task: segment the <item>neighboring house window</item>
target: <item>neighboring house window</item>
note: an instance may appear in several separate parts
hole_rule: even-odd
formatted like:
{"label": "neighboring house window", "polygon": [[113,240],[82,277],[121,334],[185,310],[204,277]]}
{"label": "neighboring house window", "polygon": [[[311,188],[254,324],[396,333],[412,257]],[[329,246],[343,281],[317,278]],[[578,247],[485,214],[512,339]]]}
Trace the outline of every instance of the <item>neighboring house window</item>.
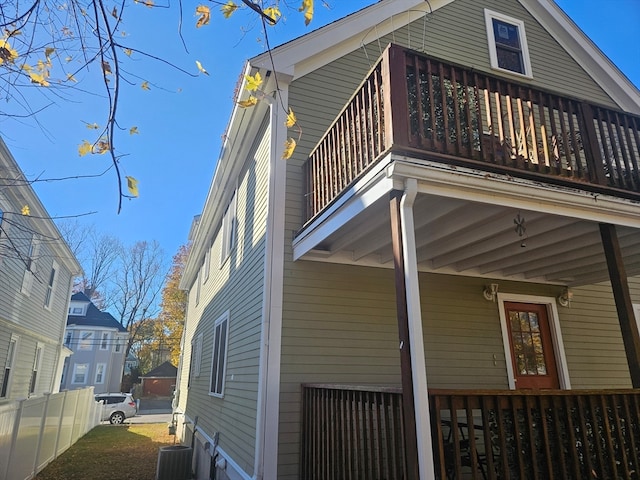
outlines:
{"label": "neighboring house window", "polygon": [[74,315],[82,315],[83,311],[83,308],[81,307],[70,307],[69,312],[69,314]]}
{"label": "neighboring house window", "polygon": [[229,256],[235,244],[236,230],[236,195],[235,191],[227,206],[222,223],[222,237],[221,260],[221,266]]}
{"label": "neighboring house window", "polygon": [[1,389],[0,393],[0,397],[7,397],[9,390],[9,386],[15,358],[16,354],[17,347],[18,337],[13,334],[9,343],[7,355],[5,363],[4,375]]}
{"label": "neighboring house window", "polygon": [[38,342],[36,348],[31,378],[29,389],[29,394],[33,394],[36,390],[37,382],[38,378],[38,374],[41,365],[44,347],[44,345]]}
{"label": "neighboring house window", "polygon": [[118,338],[115,340],[114,351],[116,353],[120,353],[122,348],[121,340],[122,339]]}
{"label": "neighboring house window", "polygon": [[78,345],[78,350],[93,350],[94,332],[90,331],[81,331],[79,340]]}
{"label": "neighboring house window", "polygon": [[34,235],[31,240],[27,254],[24,260],[25,262],[25,270],[21,291],[25,295],[29,296],[31,292],[34,276],[36,272],[36,258],[39,252],[40,246],[39,242]]}
{"label": "neighboring house window", "polygon": [[214,325],[214,336],[212,362],[210,389],[210,394],[214,396],[223,397],[224,385],[226,366],[226,361],[228,341],[228,322],[229,314],[227,312],[217,320]]}
{"label": "neighboring house window", "polygon": [[59,267],[57,263],[54,260],[50,274],[49,279],[47,286],[47,290],[45,296],[45,302],[44,304],[45,308],[50,309],[51,307],[51,301],[53,297],[56,274]]}
{"label": "neighboring house window", "polygon": [[72,332],[70,331],[66,333],[66,336],[64,345],[68,347],[71,343],[72,337]]}
{"label": "neighboring house window", "polygon": [[109,344],[108,346],[109,340],[109,333],[107,332],[103,332],[102,335],[100,346],[100,350],[108,350]]}
{"label": "neighboring house window", "polygon": [[96,384],[103,384],[104,382],[104,375],[106,367],[106,364],[102,363],[100,363],[96,365],[95,385]]}
{"label": "neighboring house window", "polygon": [[89,364],[75,364],[73,369],[72,384],[85,384],[86,382],[87,373],[89,369]]}
{"label": "neighboring house window", "polygon": [[486,9],[484,9],[488,39],[490,59],[492,68],[519,74],[532,78],[532,72],[526,39],[524,23],[517,19]]}

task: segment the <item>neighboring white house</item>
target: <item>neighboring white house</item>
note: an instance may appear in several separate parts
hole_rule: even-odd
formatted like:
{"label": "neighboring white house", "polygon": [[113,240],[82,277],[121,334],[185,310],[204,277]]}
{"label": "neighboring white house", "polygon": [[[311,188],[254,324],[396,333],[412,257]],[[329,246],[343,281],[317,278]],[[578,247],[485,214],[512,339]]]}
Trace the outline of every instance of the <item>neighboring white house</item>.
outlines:
{"label": "neighboring white house", "polygon": [[[81,273],[81,267],[3,141],[0,138],[0,400],[23,398],[48,392],[58,392],[64,357],[70,353],[62,344],[73,277]],[[22,210],[27,205],[30,215],[23,215]]]}
{"label": "neighboring white house", "polygon": [[[234,106],[205,205],[189,236],[192,243],[181,284],[189,293],[176,398],[180,441],[195,447],[194,464],[197,479],[208,479],[213,469],[219,480],[435,479],[456,478],[634,478],[640,470],[640,341],[631,306],[640,301],[640,93],[551,0],[383,0],[249,60],[235,100],[260,99],[253,107]],[[294,154],[282,159],[287,140],[298,141]],[[247,90],[259,75],[263,82],[259,95]],[[302,131],[285,126],[292,110]]]}
{"label": "neighboring white house", "polygon": [[69,307],[67,325],[63,344],[74,352],[66,361],[60,389],[75,389],[93,385],[95,393],[119,392],[123,374],[128,333],[121,323],[114,318],[110,313],[99,310],[83,292],[73,294]]}

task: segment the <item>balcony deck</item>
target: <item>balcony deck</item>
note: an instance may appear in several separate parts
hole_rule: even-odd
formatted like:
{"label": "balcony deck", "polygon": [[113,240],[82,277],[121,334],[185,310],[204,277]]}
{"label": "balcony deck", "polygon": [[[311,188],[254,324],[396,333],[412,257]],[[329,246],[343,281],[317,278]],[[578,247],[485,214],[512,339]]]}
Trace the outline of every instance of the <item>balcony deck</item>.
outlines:
{"label": "balcony deck", "polygon": [[[640,474],[640,390],[566,391],[472,391],[458,390],[429,392],[433,449],[437,479],[478,479],[489,480],[515,478],[579,480],[590,478],[609,479],[638,479]],[[301,479],[407,479],[404,449],[401,389],[329,385],[303,385]]]}
{"label": "balcony deck", "polygon": [[616,110],[471,70],[395,46],[390,46],[316,146],[305,165],[306,189],[306,222],[311,220],[333,202],[351,185],[387,154],[391,152],[453,165],[462,166],[625,198],[640,200],[640,117]]}

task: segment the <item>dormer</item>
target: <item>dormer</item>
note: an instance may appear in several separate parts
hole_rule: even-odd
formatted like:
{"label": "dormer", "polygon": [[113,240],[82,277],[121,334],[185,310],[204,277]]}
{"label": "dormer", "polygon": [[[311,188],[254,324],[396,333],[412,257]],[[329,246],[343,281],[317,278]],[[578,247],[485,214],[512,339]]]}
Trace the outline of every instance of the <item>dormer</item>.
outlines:
{"label": "dormer", "polygon": [[82,292],[79,292],[72,295],[69,307],[68,316],[86,316],[88,307],[91,302],[89,298]]}

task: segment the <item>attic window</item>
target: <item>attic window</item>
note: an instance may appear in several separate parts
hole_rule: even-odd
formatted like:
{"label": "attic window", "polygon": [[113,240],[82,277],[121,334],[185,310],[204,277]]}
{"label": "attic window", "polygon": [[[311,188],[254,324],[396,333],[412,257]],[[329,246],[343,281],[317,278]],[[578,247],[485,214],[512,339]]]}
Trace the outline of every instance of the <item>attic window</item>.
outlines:
{"label": "attic window", "polygon": [[492,68],[525,76],[531,78],[532,73],[527,44],[524,23],[520,20],[486,9],[484,9],[489,48],[490,59]]}

